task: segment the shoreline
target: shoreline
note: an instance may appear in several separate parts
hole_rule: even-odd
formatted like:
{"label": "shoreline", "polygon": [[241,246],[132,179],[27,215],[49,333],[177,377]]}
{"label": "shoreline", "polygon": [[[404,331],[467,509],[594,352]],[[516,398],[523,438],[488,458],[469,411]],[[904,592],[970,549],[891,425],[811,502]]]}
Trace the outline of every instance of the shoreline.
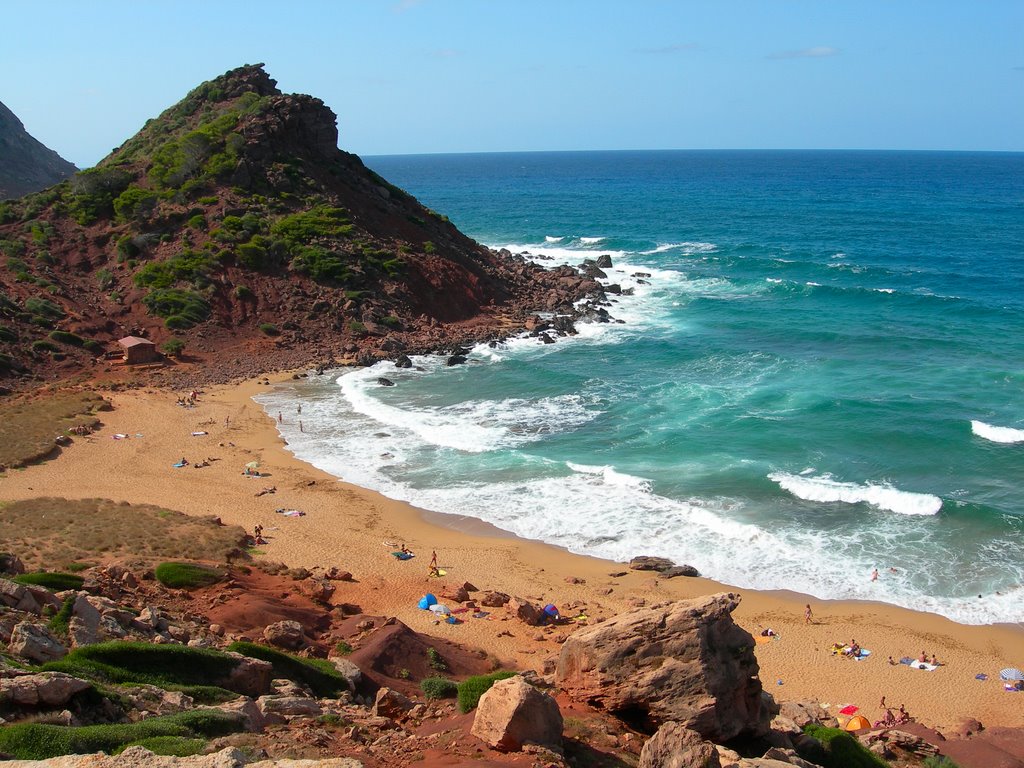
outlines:
{"label": "shoreline", "polygon": [[[281,373],[210,389],[192,410],[175,406],[176,394],[156,388],[108,394],[116,410],[102,414],[104,427],[89,439],[80,439],[61,456],[0,479],[0,494],[10,500],[40,496],[95,497],[158,505],[190,514],[215,515],[248,531],[262,523],[267,543],[256,557],[297,566],[334,566],[354,573],[355,583],[338,582],[334,601],[359,605],[367,613],[395,616],[414,629],[480,649],[507,666],[539,670],[559,652],[558,635],[572,628],[535,628],[505,618],[503,609],[492,609],[489,617],[453,626],[434,623],[433,615],[419,610],[415,603],[426,590],[439,595],[468,581],[481,590],[496,590],[542,603],[555,602],[567,616],[583,609],[593,622],[644,604],[726,591],[743,595],[733,619],[755,636],[770,626],[779,636],[756,646],[764,689],[783,700],[814,699],[837,708],[853,703],[872,721],[883,716],[878,701],[883,694],[892,706],[903,704],[919,721],[942,730],[955,728],[961,718],[974,717],[987,726],[1024,726],[1024,713],[1015,694],[1003,691],[998,670],[1024,664],[1024,628],[1013,624],[962,625],[940,616],[868,601],[820,600],[793,592],[739,589],[703,578],[660,579],[651,572],[629,571],[624,564],[576,554],[542,542],[523,539],[474,518],[427,511],[339,480],[295,457],[253,396],[290,377]],[[887,664],[887,657],[916,656],[924,649],[945,663],[933,673]],[[831,655],[830,644],[854,638],[873,654],[859,662]],[[406,563],[391,557],[385,542],[405,544],[419,555]],[[440,581],[425,575],[432,549],[449,575]],[[182,456],[216,459],[202,469],[171,467]],[[262,479],[243,477],[240,468],[255,459],[270,475]],[[292,518],[274,514],[275,508],[303,510],[306,515]],[[804,624],[804,604],[811,603],[815,623]],[[257,497],[254,493],[271,485],[277,492]],[[129,440],[110,440],[112,433],[129,433]],[[977,673],[988,674],[987,682],[974,679]]]}

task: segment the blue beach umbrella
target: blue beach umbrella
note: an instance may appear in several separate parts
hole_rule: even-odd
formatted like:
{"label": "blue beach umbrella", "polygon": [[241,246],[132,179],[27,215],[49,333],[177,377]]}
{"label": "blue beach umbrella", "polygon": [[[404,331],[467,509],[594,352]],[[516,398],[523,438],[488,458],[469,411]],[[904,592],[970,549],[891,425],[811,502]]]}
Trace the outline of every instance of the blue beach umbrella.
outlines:
{"label": "blue beach umbrella", "polygon": [[1017,668],[1007,668],[1000,671],[1000,679],[1007,681],[1015,681],[1024,680],[1024,671]]}

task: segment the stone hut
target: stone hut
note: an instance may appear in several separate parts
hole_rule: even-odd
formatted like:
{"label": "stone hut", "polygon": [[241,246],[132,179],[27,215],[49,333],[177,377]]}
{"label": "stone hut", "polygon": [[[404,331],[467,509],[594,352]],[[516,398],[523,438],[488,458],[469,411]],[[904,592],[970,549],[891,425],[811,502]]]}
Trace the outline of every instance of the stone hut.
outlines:
{"label": "stone hut", "polygon": [[118,344],[124,349],[124,360],[126,364],[140,364],[156,362],[160,360],[161,356],[156,347],[155,343],[147,339],[134,336],[127,336],[118,340]]}

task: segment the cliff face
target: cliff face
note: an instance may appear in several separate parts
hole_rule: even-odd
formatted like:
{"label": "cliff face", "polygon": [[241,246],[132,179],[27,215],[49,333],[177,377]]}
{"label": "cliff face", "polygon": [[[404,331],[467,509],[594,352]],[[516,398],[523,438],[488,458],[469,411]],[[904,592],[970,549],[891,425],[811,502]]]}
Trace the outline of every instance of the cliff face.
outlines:
{"label": "cliff face", "polygon": [[0,200],[19,197],[46,188],[71,176],[78,169],[54,151],[46,147],[26,132],[23,124],[4,104],[0,102]]}
{"label": "cliff face", "polygon": [[282,94],[260,65],[240,67],[195,88],[97,165],[48,190],[0,206],[0,368],[0,377],[76,374],[122,335],[144,335],[158,343],[184,344],[190,355],[226,374],[245,375],[276,364],[293,366],[320,359],[357,356],[367,360],[433,350],[522,326],[530,311],[572,309],[572,303],[600,286],[568,269],[550,272],[511,255],[492,252],[463,235],[448,220],[367,169],[357,156],[337,149],[336,115],[316,97]]}

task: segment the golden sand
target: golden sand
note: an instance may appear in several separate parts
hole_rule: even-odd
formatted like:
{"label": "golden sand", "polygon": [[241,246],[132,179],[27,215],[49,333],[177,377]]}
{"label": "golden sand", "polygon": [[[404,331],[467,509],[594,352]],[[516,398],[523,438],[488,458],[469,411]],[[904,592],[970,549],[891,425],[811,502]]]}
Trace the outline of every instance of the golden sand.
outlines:
{"label": "golden sand", "polygon": [[[852,703],[871,721],[881,718],[880,697],[896,708],[902,703],[920,722],[942,729],[954,727],[963,717],[977,718],[987,725],[1024,726],[1024,693],[1006,693],[997,675],[1001,668],[1024,665],[1024,631],[1018,626],[964,626],[934,615],[868,602],[819,601],[796,594],[742,590],[699,578],[658,579],[653,573],[630,571],[622,564],[575,555],[552,546],[516,538],[471,519],[429,513],[340,481],[292,457],[270,418],[250,398],[267,388],[254,381],[201,393],[196,408],[177,407],[174,394],[155,390],[111,394],[115,411],[103,414],[104,428],[90,438],[80,438],[57,460],[9,473],[0,483],[0,497],[13,500],[43,495],[149,503],[193,514],[213,515],[251,531],[261,523],[266,541],[257,556],[295,566],[336,566],[353,574],[355,583],[338,582],[334,601],[358,604],[366,613],[395,616],[414,629],[482,649],[505,664],[537,669],[559,652],[558,635],[572,631],[572,626],[540,629],[506,618],[504,609],[489,609],[490,616],[449,626],[415,605],[426,590],[438,594],[463,583],[560,606],[567,616],[584,609],[591,621],[646,604],[725,590],[743,594],[733,618],[755,636],[769,626],[779,635],[755,647],[765,689],[781,700],[815,699],[837,709]],[[933,673],[887,663],[888,657],[917,656],[924,649],[945,664]],[[852,639],[873,652],[869,659],[856,661],[831,655],[831,644]],[[448,575],[441,580],[427,576],[432,549]],[[403,543],[418,556],[402,563],[390,555],[393,545]],[[269,477],[249,478],[241,468],[255,460]],[[275,512],[277,508],[302,510],[305,516],[287,517]],[[803,605],[810,602],[815,621],[805,624]],[[183,456],[191,462],[186,468],[172,467]],[[272,486],[275,493],[256,496],[262,488]],[[974,679],[979,672],[989,675],[987,682]]]}

